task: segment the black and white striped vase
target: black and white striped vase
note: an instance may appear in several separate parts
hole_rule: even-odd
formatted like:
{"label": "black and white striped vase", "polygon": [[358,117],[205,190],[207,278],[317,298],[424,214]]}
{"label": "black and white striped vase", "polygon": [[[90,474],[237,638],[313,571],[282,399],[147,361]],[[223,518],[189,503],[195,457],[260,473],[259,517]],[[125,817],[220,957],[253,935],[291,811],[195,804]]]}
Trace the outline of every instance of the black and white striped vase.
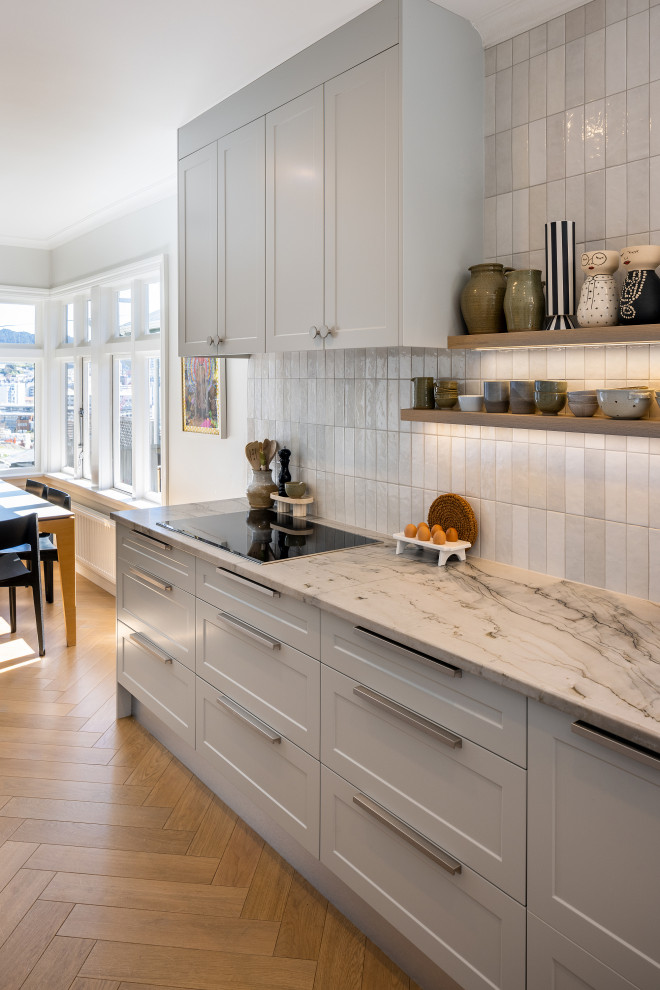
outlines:
{"label": "black and white striped vase", "polygon": [[575,314],[576,282],[575,247],[575,222],[564,220],[545,223],[546,278],[546,305],[547,313],[544,330],[554,330],[575,329],[577,325]]}

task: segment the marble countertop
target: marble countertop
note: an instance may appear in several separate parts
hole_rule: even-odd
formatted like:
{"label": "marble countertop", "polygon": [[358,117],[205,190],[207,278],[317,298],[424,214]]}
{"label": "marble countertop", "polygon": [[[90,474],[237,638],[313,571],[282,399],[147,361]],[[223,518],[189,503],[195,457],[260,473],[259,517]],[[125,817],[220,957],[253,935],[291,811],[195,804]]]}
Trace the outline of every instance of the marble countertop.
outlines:
{"label": "marble countertop", "polygon": [[[118,522],[153,535],[209,561],[312,604],[448,662],[622,736],[632,742],[660,752],[660,604],[467,556],[467,562],[450,561],[444,568],[437,567],[437,555],[412,548],[397,556],[394,541],[373,533],[382,544],[260,565],[157,526],[159,520],[247,509],[245,500],[241,499],[112,513]],[[353,529],[320,519],[324,524]]]}

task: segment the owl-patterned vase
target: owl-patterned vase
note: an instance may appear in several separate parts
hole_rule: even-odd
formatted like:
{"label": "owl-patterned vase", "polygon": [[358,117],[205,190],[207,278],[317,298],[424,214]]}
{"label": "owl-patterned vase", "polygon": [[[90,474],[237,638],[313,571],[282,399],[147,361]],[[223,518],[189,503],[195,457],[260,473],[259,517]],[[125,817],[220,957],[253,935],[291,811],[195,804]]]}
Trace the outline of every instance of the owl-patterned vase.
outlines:
{"label": "owl-patterned vase", "polygon": [[581,266],[586,276],[582,289],[577,312],[578,323],[582,327],[616,326],[619,312],[619,298],[613,273],[619,268],[619,252],[606,250],[589,253],[582,253]]}
{"label": "owl-patterned vase", "polygon": [[621,263],[626,273],[621,292],[619,311],[619,320],[622,325],[639,324],[650,324],[660,322],[660,280],[655,271],[660,263],[660,247],[652,245],[631,246],[621,250]]}

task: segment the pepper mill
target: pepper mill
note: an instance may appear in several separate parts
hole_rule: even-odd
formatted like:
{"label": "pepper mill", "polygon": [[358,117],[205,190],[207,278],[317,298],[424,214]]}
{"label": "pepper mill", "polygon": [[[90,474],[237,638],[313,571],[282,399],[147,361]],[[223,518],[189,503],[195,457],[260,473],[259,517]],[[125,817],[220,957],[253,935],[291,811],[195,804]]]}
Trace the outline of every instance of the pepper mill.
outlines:
{"label": "pepper mill", "polygon": [[289,460],[292,452],[287,448],[282,448],[278,453],[278,457],[280,461],[280,470],[278,476],[278,495],[286,497],[285,484],[291,480],[291,475],[289,469]]}

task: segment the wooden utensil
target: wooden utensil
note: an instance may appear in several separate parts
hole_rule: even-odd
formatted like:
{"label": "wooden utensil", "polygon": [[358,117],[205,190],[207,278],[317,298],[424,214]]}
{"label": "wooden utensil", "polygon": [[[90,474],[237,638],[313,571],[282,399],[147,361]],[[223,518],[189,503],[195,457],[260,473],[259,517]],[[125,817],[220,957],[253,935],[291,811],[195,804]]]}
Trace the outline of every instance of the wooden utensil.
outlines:
{"label": "wooden utensil", "polygon": [[245,448],[245,454],[253,470],[259,470],[261,466],[261,459],[260,459],[262,444],[258,441],[254,441],[247,444]]}

